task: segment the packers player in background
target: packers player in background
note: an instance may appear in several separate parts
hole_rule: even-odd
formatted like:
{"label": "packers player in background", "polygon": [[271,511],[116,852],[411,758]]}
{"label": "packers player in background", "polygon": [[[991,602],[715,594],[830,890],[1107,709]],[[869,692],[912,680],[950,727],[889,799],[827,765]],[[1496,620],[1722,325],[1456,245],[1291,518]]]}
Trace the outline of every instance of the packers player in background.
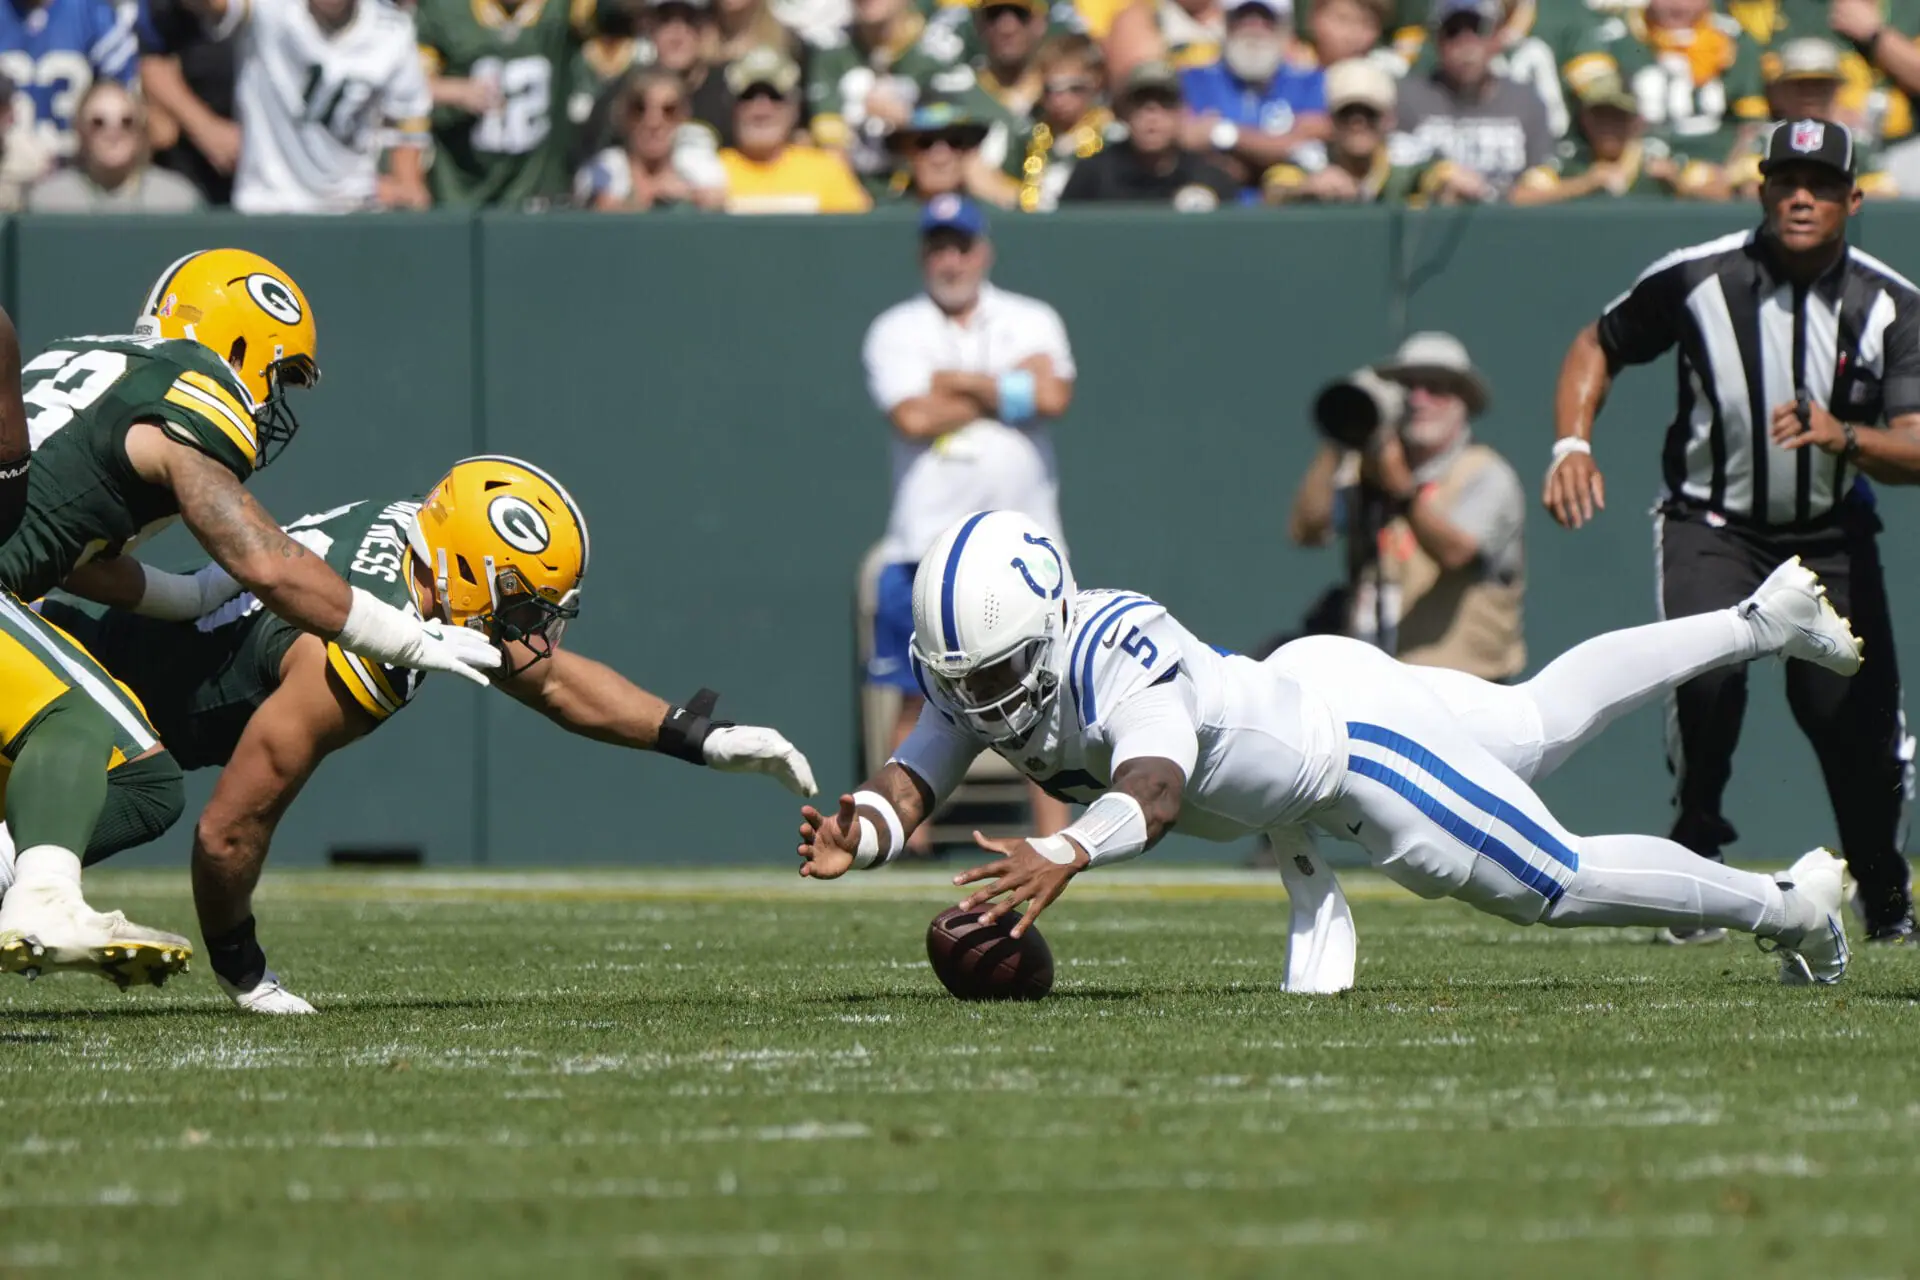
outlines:
{"label": "packers player in background", "polygon": [[91,910],[80,891],[82,861],[150,840],[170,826],[183,808],[182,778],[140,705],[83,646],[26,607],[57,585],[171,616],[190,616],[227,591],[215,574],[192,579],[152,573],[119,554],[179,516],[225,573],[286,622],[381,664],[448,671],[483,684],[502,656],[482,635],[426,622],[346,580],[279,526],[242,486],[296,434],[287,394],[318,380],[313,316],[297,284],[265,258],[233,248],[190,253],[169,266],[150,290],[133,335],[57,341],[23,368],[23,403],[34,448],[25,516],[0,551],[0,773],[6,817],[19,849],[14,885],[0,906],[0,971],[78,970],[157,985],[185,966],[193,951],[186,939]]}
{"label": "packers player in background", "polygon": [[[610,668],[559,646],[565,627],[577,614],[589,550],[587,527],[570,495],[544,471],[510,457],[485,456],[460,461],[423,499],[357,503],[297,521],[289,533],[361,588],[393,605],[487,637],[503,649],[507,660],[493,678],[499,688],[574,734],[726,770],[768,773],[798,795],[815,793],[806,757],[774,730],[712,721],[714,695],[705,691],[683,707],[671,707]],[[313,1007],[281,985],[258,942],[251,901],[276,825],[325,757],[372,731],[408,702],[419,684],[413,673],[367,660],[287,624],[244,595],[196,622],[167,622],[113,611],[100,618],[54,600],[42,603],[43,613],[79,638],[140,696],[182,768],[226,766],[195,832],[192,877],[201,928],[219,984],[243,1010],[266,1013],[308,1013]],[[0,849],[0,893],[4,893],[5,855]]]}

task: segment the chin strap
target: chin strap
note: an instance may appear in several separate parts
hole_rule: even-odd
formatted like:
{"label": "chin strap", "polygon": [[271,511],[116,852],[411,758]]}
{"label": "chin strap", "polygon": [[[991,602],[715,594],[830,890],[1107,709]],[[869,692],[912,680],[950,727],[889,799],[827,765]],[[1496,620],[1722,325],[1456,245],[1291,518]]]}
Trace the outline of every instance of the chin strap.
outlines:
{"label": "chin strap", "polygon": [[657,735],[655,747],[657,752],[703,766],[707,763],[704,750],[705,741],[714,729],[732,727],[733,722],[712,719],[719,695],[716,691],[703,687],[683,704],[670,708]]}

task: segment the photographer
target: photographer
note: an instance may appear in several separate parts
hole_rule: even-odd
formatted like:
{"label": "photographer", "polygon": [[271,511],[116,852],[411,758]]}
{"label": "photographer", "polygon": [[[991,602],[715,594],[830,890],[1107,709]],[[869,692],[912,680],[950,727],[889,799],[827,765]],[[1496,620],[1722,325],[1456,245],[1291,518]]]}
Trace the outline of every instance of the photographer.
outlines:
{"label": "photographer", "polygon": [[1328,386],[1315,403],[1316,422],[1327,439],[1301,482],[1289,521],[1289,535],[1298,546],[1325,546],[1337,532],[1346,535],[1347,579],[1340,607],[1345,634],[1374,643],[1405,662],[1455,669],[1490,680],[1510,680],[1526,666],[1522,626],[1524,496],[1516,473],[1494,449],[1474,441],[1468,422],[1486,410],[1491,391],[1458,339],[1444,333],[1418,333],[1408,338],[1390,361]]}

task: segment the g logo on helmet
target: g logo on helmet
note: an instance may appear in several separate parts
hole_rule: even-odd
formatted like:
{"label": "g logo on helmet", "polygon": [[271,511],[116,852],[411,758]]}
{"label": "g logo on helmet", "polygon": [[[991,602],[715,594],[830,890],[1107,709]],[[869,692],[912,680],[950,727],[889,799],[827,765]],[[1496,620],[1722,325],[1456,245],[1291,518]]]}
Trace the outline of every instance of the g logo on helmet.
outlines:
{"label": "g logo on helmet", "polygon": [[509,494],[493,498],[488,507],[488,518],[492,527],[508,545],[530,555],[545,550],[551,543],[550,533],[546,520],[532,504],[521,498]]}
{"label": "g logo on helmet", "polygon": [[288,325],[299,324],[304,313],[299,301],[287,284],[274,276],[264,273],[255,273],[246,277],[245,283],[248,294],[256,304],[274,318]]}

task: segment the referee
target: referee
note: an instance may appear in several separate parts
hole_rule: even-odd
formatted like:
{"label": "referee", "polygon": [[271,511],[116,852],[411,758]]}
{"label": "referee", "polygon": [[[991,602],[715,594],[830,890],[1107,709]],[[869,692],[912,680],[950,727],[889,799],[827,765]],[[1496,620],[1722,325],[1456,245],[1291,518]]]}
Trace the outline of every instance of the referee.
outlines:
{"label": "referee", "polygon": [[[1688,615],[1736,605],[1781,561],[1796,555],[1817,572],[1864,644],[1864,667],[1850,680],[1800,661],[1788,663],[1787,693],[1794,716],[1817,753],[1870,941],[1901,941],[1915,930],[1901,827],[1909,769],[1893,634],[1876,536],[1881,528],[1868,478],[1891,484],[1920,484],[1920,290],[1884,264],[1846,243],[1847,220],[1861,208],[1852,135],[1838,123],[1794,119],[1775,126],[1762,163],[1761,227],[1674,251],[1658,261],[1574,339],[1560,372],[1555,408],[1557,436],[1542,500],[1558,523],[1577,530],[1604,506],[1604,484],[1590,445],[1594,420],[1617,373],[1678,347],[1678,402],[1663,450],[1664,493],[1656,515],[1657,568],[1663,616]],[[1729,666],[1677,689],[1667,748],[1678,786],[1673,840],[1713,859],[1737,836],[1720,811],[1746,700],[1746,670]],[[1719,929],[1663,934],[1673,942],[1718,941]]]}

